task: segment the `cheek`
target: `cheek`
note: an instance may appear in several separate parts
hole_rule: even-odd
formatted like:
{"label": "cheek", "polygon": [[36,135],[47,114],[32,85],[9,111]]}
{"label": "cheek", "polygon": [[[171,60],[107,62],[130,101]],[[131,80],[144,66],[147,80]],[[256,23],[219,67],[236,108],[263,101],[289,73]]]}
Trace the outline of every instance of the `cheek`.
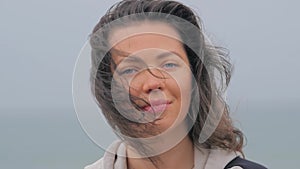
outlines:
{"label": "cheek", "polygon": [[142,89],[143,81],[141,77],[142,76],[137,76],[131,79],[127,82],[127,86],[126,89],[130,95],[135,96],[140,96],[142,92]]}
{"label": "cheek", "polygon": [[192,76],[190,71],[184,70],[185,71],[180,71],[175,74],[172,75],[173,82],[172,87],[173,85],[173,90],[174,90],[178,91],[176,93],[180,94],[182,99],[189,99],[191,94],[192,84]]}
{"label": "cheek", "polygon": [[191,71],[184,71],[180,72],[177,73],[176,76],[172,76],[174,77],[174,82],[177,84],[172,86],[176,86],[176,90],[174,87],[173,91],[177,90],[175,92],[179,102],[180,110],[179,115],[180,113],[179,119],[183,119],[186,115],[188,112],[190,105],[191,96],[192,88],[192,76],[190,72]]}
{"label": "cheek", "polygon": [[124,92],[131,95],[136,96],[138,96],[140,92],[140,88],[141,80],[140,80],[137,78],[125,78],[121,76],[119,76],[116,72],[114,75],[114,83],[118,88],[123,89],[119,92]]}

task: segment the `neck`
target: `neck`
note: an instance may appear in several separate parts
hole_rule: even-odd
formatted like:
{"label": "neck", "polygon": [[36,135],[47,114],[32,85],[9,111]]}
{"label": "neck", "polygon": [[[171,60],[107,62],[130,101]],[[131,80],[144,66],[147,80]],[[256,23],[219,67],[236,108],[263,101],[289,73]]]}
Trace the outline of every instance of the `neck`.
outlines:
{"label": "neck", "polygon": [[[191,139],[187,136],[175,146],[169,150],[165,152],[154,157],[155,158],[151,157],[153,159],[157,159],[154,163],[148,158],[127,158],[127,163],[128,169],[137,169],[141,168],[152,169],[166,169],[164,168],[180,169],[184,168],[188,169],[193,168],[194,162],[194,147]],[[130,151],[127,151],[128,156],[130,157]]]}

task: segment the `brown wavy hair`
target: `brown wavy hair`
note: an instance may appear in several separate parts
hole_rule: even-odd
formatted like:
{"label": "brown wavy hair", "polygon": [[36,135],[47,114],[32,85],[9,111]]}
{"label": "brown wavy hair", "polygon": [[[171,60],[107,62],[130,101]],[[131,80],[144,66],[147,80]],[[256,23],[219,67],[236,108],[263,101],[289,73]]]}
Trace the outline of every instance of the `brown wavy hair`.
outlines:
{"label": "brown wavy hair", "polygon": [[[205,42],[201,21],[197,14],[190,8],[176,1],[162,0],[124,0],[112,6],[100,20],[94,28],[90,41],[92,48],[91,87],[97,102],[105,116],[111,127],[119,131],[123,134],[133,137],[139,137],[141,133],[145,132],[147,125],[138,124],[122,116],[115,106],[111,91],[112,72],[111,67],[114,64],[111,57],[110,47],[108,43],[108,38],[111,28],[99,35],[98,30],[112,22],[123,17],[138,14],[146,16],[149,21],[149,13],[160,13],[178,17],[187,21],[198,28],[200,33],[191,32],[188,27],[180,26],[175,23],[171,25],[177,30],[183,41],[192,41],[192,46],[183,45],[189,60],[191,70],[196,80],[198,88],[198,92],[200,99],[198,103],[199,107],[197,114],[196,120],[188,134],[195,146],[207,148],[220,148],[229,150],[242,152],[244,138],[243,134],[239,129],[235,128],[229,115],[229,109],[228,105],[222,96],[224,93],[230,81],[232,70],[232,64],[230,63],[227,50],[223,48],[210,45]],[[222,103],[226,108],[219,110],[222,114],[221,119],[216,129],[210,137],[203,143],[197,142],[212,105],[212,95],[215,90],[218,102]],[[219,71],[220,78],[220,82],[215,81],[211,81],[208,73],[207,66]],[[121,26],[125,26],[131,24],[127,22],[123,22]],[[138,128],[131,128],[132,124],[140,126]],[[141,21],[144,19],[139,17],[136,21]],[[195,40],[194,36],[201,37]],[[196,51],[191,49],[198,49]]]}

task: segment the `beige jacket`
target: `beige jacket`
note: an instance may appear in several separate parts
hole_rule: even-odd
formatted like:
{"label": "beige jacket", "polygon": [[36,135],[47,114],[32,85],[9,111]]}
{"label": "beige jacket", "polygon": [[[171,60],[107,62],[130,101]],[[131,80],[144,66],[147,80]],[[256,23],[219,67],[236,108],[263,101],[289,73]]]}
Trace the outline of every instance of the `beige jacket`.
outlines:
{"label": "beige jacket", "polygon": [[[224,150],[218,149],[220,150],[207,150],[195,148],[194,155],[195,166],[194,169],[222,169],[232,160],[236,157],[241,155],[241,154],[233,152],[229,152]],[[110,146],[102,158],[92,164],[85,167],[84,169],[127,169],[126,154],[126,149],[125,144],[120,141],[115,141],[114,143],[110,145]],[[237,167],[233,167],[230,169],[242,169],[241,167],[235,166]],[[113,152],[114,154],[110,153],[108,152]],[[207,158],[207,161],[203,160]],[[202,157],[207,157],[205,158]]]}

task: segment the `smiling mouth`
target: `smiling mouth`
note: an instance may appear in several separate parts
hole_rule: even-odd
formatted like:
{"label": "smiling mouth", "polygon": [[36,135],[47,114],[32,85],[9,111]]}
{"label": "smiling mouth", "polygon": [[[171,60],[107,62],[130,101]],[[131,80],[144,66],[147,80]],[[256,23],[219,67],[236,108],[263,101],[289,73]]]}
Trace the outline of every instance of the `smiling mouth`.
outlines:
{"label": "smiling mouth", "polygon": [[145,106],[142,108],[144,112],[149,113],[163,113],[166,109],[169,104],[170,104],[172,103],[166,100],[151,100],[150,103],[150,105]]}

